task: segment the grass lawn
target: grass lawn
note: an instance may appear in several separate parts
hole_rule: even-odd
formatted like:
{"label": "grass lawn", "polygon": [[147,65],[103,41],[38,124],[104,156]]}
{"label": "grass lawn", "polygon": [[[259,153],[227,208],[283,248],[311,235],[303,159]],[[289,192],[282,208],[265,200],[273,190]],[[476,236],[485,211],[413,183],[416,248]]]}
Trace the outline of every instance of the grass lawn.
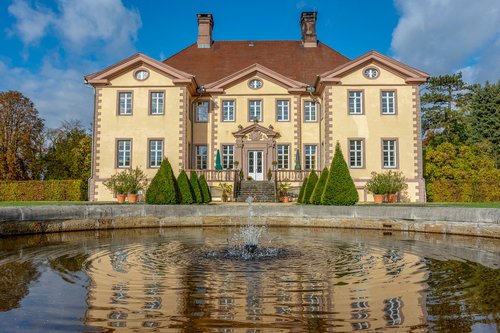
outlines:
{"label": "grass lawn", "polygon": [[[428,203],[411,203],[389,204],[360,203],[359,205],[382,206],[401,206],[424,207],[454,207],[477,208],[500,208],[500,202],[459,202],[455,203],[441,202],[430,202]],[[60,205],[102,205],[117,204],[116,201],[110,202],[99,202],[77,201],[0,201],[0,207],[25,206],[37,206]],[[226,204],[230,205],[234,203],[216,203],[219,204]],[[282,205],[281,203],[276,205]]]}

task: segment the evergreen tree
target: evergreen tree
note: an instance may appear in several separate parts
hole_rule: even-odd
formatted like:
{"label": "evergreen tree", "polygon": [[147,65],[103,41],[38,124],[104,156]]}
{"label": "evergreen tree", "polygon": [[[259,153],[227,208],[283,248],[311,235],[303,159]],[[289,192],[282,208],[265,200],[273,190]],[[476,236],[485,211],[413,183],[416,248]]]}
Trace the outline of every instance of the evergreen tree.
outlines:
{"label": "evergreen tree", "polygon": [[299,193],[297,201],[298,203],[302,203],[303,201],[304,193],[307,186],[308,178],[309,177],[305,177],[305,178],[301,187]]}
{"label": "evergreen tree", "polygon": [[179,175],[177,180],[179,187],[181,198],[180,204],[193,204],[195,201],[194,196],[194,192],[186,173],[183,169]]}
{"label": "evergreen tree", "polygon": [[340,148],[340,144],[337,142],[328,177],[322,198],[321,204],[326,205],[340,205],[344,206],[353,205],[359,201],[359,196],[349,172],[348,168]]}
{"label": "evergreen tree", "polygon": [[317,205],[321,204],[321,199],[325,186],[328,176],[329,172],[327,167],[325,167],[322,171],[319,179],[310,198],[310,203],[313,204]]}
{"label": "evergreen tree", "polygon": [[205,178],[202,174],[199,178],[199,182],[202,195],[203,199],[203,203],[210,203],[212,200],[210,190]]}
{"label": "evergreen tree", "polygon": [[316,185],[318,181],[318,177],[315,171],[316,170],[312,170],[309,175],[307,185],[304,191],[304,195],[302,201],[302,203],[306,204],[310,204],[310,199]]}
{"label": "evergreen tree", "polygon": [[199,182],[197,175],[195,171],[191,171],[190,176],[190,183],[193,190],[195,201],[196,203],[200,204],[204,202]]}
{"label": "evergreen tree", "polygon": [[457,144],[465,142],[467,138],[466,119],[463,111],[463,107],[470,96],[470,87],[463,82],[461,73],[432,77],[430,77],[424,88],[425,93],[421,96],[422,108],[422,128],[424,136],[424,143],[427,145],[436,146],[443,142],[449,142]]}
{"label": "evergreen tree", "polygon": [[471,133],[471,142],[479,145],[495,162],[497,168],[500,167],[500,80],[495,84],[491,84],[487,81],[484,87],[478,86],[474,89],[474,92],[468,105],[468,117]]}
{"label": "evergreen tree", "polygon": [[178,185],[171,166],[167,158],[162,163],[158,171],[151,182],[146,192],[146,203],[151,204],[178,204],[180,201],[180,195]]}

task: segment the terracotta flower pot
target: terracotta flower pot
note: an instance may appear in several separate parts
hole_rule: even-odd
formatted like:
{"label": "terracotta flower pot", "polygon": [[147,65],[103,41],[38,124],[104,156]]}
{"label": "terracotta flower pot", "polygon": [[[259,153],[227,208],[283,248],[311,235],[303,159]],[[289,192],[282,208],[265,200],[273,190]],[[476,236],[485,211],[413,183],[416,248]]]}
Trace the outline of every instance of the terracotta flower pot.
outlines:
{"label": "terracotta flower pot", "polygon": [[282,198],[282,202],[284,203],[288,203],[289,202],[289,198],[290,197],[286,196]]}
{"label": "terracotta flower pot", "polygon": [[384,195],[385,194],[375,194],[373,195],[374,199],[374,202],[377,204],[381,204],[383,203]]}
{"label": "terracotta flower pot", "polygon": [[138,199],[138,195],[136,194],[128,194],[127,197],[128,203],[133,204],[137,203]]}
{"label": "terracotta flower pot", "polygon": [[387,197],[387,202],[390,203],[395,203],[397,198],[396,195],[397,194],[388,194]]}
{"label": "terracotta flower pot", "polygon": [[125,202],[126,194],[117,194],[116,197],[117,197],[117,201],[119,204],[123,204]]}

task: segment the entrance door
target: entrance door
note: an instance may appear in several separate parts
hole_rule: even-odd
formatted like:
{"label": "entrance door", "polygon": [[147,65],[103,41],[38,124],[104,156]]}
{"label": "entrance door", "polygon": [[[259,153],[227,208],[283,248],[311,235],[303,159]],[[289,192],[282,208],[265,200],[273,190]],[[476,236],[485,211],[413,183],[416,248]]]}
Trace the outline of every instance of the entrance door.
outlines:
{"label": "entrance door", "polygon": [[255,180],[264,180],[263,165],[263,151],[249,151],[248,154],[248,176],[252,177]]}

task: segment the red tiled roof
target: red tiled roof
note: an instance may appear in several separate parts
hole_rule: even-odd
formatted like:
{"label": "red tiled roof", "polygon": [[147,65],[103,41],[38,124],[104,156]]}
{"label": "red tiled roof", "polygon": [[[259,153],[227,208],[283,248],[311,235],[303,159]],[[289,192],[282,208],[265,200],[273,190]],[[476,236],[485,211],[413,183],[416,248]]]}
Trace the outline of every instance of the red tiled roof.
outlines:
{"label": "red tiled roof", "polygon": [[314,84],[318,75],[333,69],[348,62],[349,59],[326,45],[319,42],[317,48],[303,48],[301,41],[254,41],[252,46],[250,41],[215,41],[210,48],[198,48],[196,43],[165,60],[164,63],[183,71],[195,75],[198,84],[203,85],[216,81],[247,67],[257,63],[294,80],[309,84]]}

